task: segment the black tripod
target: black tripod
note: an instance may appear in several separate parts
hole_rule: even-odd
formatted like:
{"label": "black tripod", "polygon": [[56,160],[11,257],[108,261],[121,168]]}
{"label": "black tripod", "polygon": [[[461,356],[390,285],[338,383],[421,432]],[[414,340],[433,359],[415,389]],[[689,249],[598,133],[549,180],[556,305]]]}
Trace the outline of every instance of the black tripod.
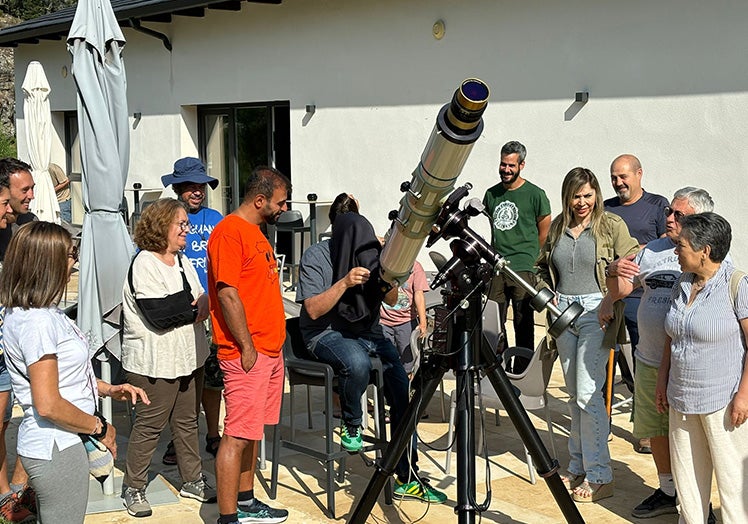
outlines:
{"label": "black tripod", "polygon": [[[351,524],[363,524],[369,516],[379,494],[393,473],[398,460],[410,442],[417,423],[448,369],[453,369],[456,376],[457,400],[456,436],[457,442],[457,505],[458,523],[473,524],[476,514],[486,510],[475,502],[475,442],[473,436],[475,386],[481,370],[485,372],[534,462],[539,475],[544,479],[568,523],[585,523],[558,475],[558,463],[551,458],[514,391],[497,355],[482,343],[481,292],[495,267],[507,272],[514,280],[518,279],[534,292],[533,306],[539,311],[545,307],[557,313],[551,330],[559,334],[582,312],[573,307],[561,313],[548,304],[553,296],[537,291],[506,267],[502,257],[478,235],[467,226],[467,219],[475,211],[457,209],[458,201],[467,194],[469,187],[456,190],[445,205],[437,222],[436,231],[429,240],[428,246],[443,236],[461,236],[460,240],[453,241],[452,248],[455,257],[442,267],[432,287],[449,278],[453,287],[445,298],[447,309],[455,313],[447,319],[446,329],[436,329],[435,351],[424,358],[414,380],[414,394],[377,469],[349,519]],[[489,264],[480,264],[481,259],[489,260]]]}

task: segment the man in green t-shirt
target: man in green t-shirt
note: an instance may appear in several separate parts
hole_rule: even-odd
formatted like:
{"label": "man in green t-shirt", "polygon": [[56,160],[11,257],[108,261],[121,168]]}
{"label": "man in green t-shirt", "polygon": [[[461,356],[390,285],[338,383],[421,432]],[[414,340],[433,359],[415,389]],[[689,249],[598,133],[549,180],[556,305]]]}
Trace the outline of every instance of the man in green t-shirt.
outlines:
{"label": "man in green t-shirt", "polygon": [[[526,147],[517,141],[511,141],[502,146],[499,173],[501,182],[487,190],[483,202],[491,218],[492,236],[492,245],[510,264],[510,268],[531,284],[535,282],[534,264],[545,241],[551,223],[550,204],[544,190],[521,177],[521,172],[525,165]],[[505,324],[509,302],[512,303],[516,346],[534,349],[534,313],[530,303],[531,298],[522,287],[501,273],[492,279],[488,297],[499,304],[501,321],[501,331],[506,336]]]}

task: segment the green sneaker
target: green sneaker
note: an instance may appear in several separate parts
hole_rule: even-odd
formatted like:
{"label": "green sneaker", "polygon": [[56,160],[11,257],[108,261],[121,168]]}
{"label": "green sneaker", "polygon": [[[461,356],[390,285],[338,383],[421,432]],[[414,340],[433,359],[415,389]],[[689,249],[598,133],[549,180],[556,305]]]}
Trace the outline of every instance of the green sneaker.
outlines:
{"label": "green sneaker", "polygon": [[447,499],[446,494],[437,490],[429,485],[428,481],[417,479],[405,484],[396,478],[395,481],[395,488],[392,496],[396,499],[415,498],[431,504],[443,504]]}
{"label": "green sneaker", "polygon": [[357,452],[361,450],[363,446],[363,442],[360,427],[346,424],[347,423],[341,423],[341,444],[344,449],[350,452]]}

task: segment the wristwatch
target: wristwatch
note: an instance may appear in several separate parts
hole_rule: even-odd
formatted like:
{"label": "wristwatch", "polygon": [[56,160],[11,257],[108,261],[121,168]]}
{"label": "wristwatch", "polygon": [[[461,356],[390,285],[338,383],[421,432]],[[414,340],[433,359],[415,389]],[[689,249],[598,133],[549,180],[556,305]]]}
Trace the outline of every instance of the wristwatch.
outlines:
{"label": "wristwatch", "polygon": [[106,420],[100,413],[97,412],[93,415],[100,420],[102,429],[97,433],[91,433],[90,436],[100,441],[106,435],[107,431],[108,424]]}

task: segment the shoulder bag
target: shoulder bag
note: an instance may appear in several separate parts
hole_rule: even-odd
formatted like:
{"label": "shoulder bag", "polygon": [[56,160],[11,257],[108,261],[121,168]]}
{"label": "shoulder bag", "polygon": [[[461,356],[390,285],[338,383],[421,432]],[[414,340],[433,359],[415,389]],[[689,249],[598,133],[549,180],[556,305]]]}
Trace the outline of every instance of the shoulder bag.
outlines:
{"label": "shoulder bag", "polygon": [[142,315],[149,324],[155,328],[163,331],[194,323],[197,316],[197,307],[192,305],[193,298],[190,286],[187,280],[182,262],[182,255],[178,253],[177,257],[183,284],[183,289],[179,292],[168,295],[162,298],[136,298],[132,277],[132,268],[136,255],[130,265],[128,272],[128,284],[136,304]]}

